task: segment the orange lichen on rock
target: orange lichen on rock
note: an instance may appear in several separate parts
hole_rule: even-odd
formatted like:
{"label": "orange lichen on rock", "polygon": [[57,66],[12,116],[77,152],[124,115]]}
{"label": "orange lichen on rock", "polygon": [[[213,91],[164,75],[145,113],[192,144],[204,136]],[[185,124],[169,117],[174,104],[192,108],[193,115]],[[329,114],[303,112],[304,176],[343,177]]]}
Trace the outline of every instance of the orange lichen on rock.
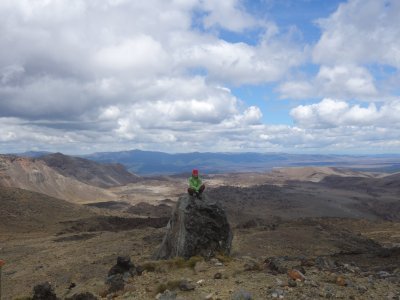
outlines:
{"label": "orange lichen on rock", "polygon": [[336,279],[336,284],[340,286],[346,286],[347,284],[346,280],[342,276],[338,276]]}
{"label": "orange lichen on rock", "polygon": [[301,281],[305,281],[305,276],[299,271],[295,269],[293,269],[288,271],[288,275],[291,279]]}

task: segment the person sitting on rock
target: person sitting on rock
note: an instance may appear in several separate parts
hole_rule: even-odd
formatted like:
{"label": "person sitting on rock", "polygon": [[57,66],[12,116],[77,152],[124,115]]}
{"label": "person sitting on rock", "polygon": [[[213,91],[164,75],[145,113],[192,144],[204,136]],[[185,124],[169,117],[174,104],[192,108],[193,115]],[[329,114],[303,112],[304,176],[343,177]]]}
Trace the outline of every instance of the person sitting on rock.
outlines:
{"label": "person sitting on rock", "polygon": [[193,196],[194,194],[197,198],[201,199],[201,195],[203,192],[205,188],[205,186],[202,182],[201,178],[199,177],[199,173],[197,169],[195,169],[192,171],[192,175],[189,179],[189,186],[188,191],[189,195]]}

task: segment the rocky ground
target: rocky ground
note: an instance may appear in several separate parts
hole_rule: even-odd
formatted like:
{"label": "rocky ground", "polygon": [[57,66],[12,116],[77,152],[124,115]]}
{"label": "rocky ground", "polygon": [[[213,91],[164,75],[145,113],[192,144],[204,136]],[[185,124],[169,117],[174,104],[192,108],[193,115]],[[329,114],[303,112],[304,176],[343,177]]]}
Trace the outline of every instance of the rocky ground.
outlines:
{"label": "rocky ground", "polygon": [[[2,268],[3,299],[28,299],[33,296],[34,287],[43,282],[51,283],[36,288],[36,299],[55,299],[44,295],[51,295],[50,286],[61,299],[221,299],[400,299],[400,223],[397,176],[383,187],[370,186],[369,182],[379,177],[356,179],[357,185],[348,184],[353,179],[345,179],[346,186],[337,187],[344,183],[336,178],[326,182],[319,169],[308,171],[310,182],[285,182],[305,175],[298,170],[289,176],[279,171],[279,176],[251,174],[230,176],[206,177],[207,195],[219,202],[226,212],[234,237],[230,256],[217,255],[216,259],[206,260],[195,256],[188,260],[176,259],[153,261],[152,257],[165,235],[165,227],[177,198],[186,188],[186,177],[164,177],[110,189],[119,201],[88,201],[86,206],[73,204],[36,193],[12,189],[0,189],[0,258],[7,262]],[[115,267],[118,257],[128,257],[131,261],[126,268]],[[74,295],[90,292],[93,296],[74,297]],[[344,174],[352,178],[353,173]],[[269,176],[277,182],[269,181]]]}
{"label": "rocky ground", "polygon": [[[206,261],[197,257],[188,260],[174,259],[162,261],[151,261],[152,255],[162,239],[165,229],[148,227],[128,230],[81,232],[57,234],[47,236],[39,233],[2,238],[0,254],[7,264],[3,268],[3,299],[14,299],[20,297],[32,296],[33,287],[40,282],[49,281],[60,299],[84,292],[91,292],[99,298],[136,299],[174,299],[161,296],[167,289],[179,299],[271,299],[275,298],[294,299],[398,299],[400,295],[400,254],[398,250],[384,250],[378,242],[388,245],[398,242],[400,223],[386,222],[377,223],[364,221],[364,226],[359,221],[338,219],[305,219],[294,221],[282,221],[274,227],[258,226],[247,228],[235,228],[231,257],[222,256]],[[106,283],[108,272],[119,256],[128,256],[139,272],[124,276],[124,288],[110,293],[110,285]],[[374,235],[386,227],[385,237],[375,242],[367,238]],[[252,297],[240,298],[238,292]],[[352,223],[356,230],[348,230]]]}

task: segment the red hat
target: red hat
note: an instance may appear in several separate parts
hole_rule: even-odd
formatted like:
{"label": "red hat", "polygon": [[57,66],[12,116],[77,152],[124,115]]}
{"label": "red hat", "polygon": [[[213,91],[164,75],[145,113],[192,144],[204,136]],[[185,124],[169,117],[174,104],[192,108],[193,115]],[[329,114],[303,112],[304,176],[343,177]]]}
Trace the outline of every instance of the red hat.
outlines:
{"label": "red hat", "polygon": [[198,176],[198,170],[197,169],[193,169],[192,171],[192,175],[197,176]]}

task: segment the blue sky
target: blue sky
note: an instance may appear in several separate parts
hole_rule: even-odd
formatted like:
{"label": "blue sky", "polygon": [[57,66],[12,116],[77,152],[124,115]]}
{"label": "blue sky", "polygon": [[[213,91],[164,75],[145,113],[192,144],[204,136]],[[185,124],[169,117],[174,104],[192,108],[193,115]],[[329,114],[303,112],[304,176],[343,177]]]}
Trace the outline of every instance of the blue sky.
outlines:
{"label": "blue sky", "polygon": [[0,3],[0,137],[0,153],[34,150],[58,151],[71,154],[126,150],[135,148],[170,152],[215,151],[233,152],[242,151],[306,153],[398,153],[400,149],[400,26],[400,2],[395,0],[259,0],[255,1],[243,0],[151,0],[144,2],[129,0],[107,0],[96,2],[85,0],[5,0]]}

